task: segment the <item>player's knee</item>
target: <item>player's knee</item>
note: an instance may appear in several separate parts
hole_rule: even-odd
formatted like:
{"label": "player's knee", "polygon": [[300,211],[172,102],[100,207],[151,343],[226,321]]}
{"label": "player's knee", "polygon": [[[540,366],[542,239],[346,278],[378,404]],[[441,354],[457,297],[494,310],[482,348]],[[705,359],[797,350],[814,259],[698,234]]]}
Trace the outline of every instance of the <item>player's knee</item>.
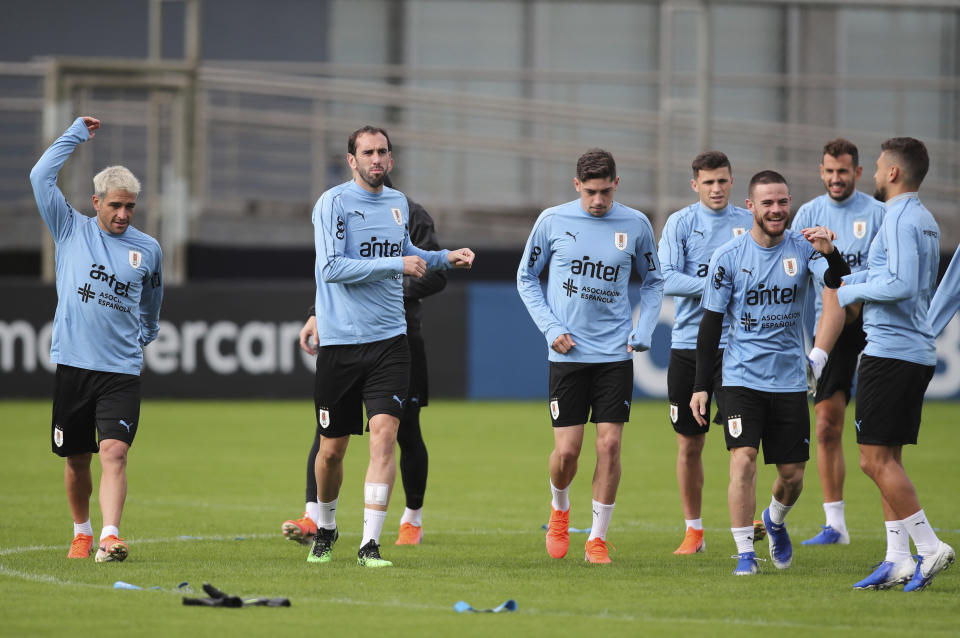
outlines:
{"label": "player's knee", "polygon": [[558,444],[554,451],[555,458],[559,461],[561,467],[575,466],[578,460],[580,453],[580,446],[569,444]]}
{"label": "player's knee", "polygon": [[621,442],[619,438],[615,437],[598,437],[596,447],[598,457],[604,457],[608,459],[614,459],[619,457],[621,448]]}
{"label": "player's knee", "polygon": [[99,454],[102,466],[126,466],[127,452],[130,446],[121,441],[113,439],[106,439],[100,443]]}
{"label": "player's knee", "polygon": [[688,460],[696,460],[701,457],[705,441],[705,435],[686,435],[680,434],[678,437],[678,449],[681,456]]}
{"label": "player's knee", "polygon": [[840,442],[842,439],[842,432],[843,424],[842,420],[834,420],[830,418],[817,419],[816,430],[816,436],[819,444],[828,444]]}

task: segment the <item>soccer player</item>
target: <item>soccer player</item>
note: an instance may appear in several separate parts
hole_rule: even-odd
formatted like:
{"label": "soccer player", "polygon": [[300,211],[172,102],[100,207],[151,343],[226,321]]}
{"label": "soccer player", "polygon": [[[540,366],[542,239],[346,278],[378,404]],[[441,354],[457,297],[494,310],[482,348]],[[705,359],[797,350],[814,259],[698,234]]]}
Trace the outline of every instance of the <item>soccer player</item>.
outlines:
{"label": "soccer player", "polygon": [[[862,470],[879,486],[887,533],[887,555],[871,574],[853,586],[857,589],[885,589],[906,581],[905,591],[920,591],[955,560],[955,550],[937,538],[902,462],[903,446],[917,443],[924,394],[933,375],[937,359],[928,313],[938,271],[940,230],[935,220],[920,200],[917,192],[929,168],[929,157],[922,141],[902,136],[883,141],[875,175],[877,200],[885,202],[886,212],[881,229],[869,249],[867,269],[847,277],[836,295],[841,306],[863,302],[863,321],[868,340],[860,364],[855,421]],[[915,543],[919,560],[914,564],[909,549],[908,533]]]}
{"label": "soccer player", "polygon": [[92,490],[91,463],[93,453],[99,453],[102,472],[98,491],[103,524],[95,562],[124,561],[129,549],[118,533],[127,490],[126,475],[127,453],[138,431],[141,393],[140,378],[144,347],[156,338],[162,297],[162,255],[158,241],[131,226],[141,183],[125,166],[109,166],[93,177],[94,191],[92,202],[96,216],[89,219],[71,206],[56,185],[58,172],[77,145],[93,138],[101,123],[97,118],[83,116],[79,118],[48,148],[31,171],[30,178],[41,217],[53,236],[56,247],[56,283],[58,299],[51,345],[51,360],[57,364],[51,429],[53,453],[65,458],[64,484],[74,523],[74,536],[68,558],[87,558],[92,550],[93,532],[88,509]]}
{"label": "soccer player", "polygon": [[754,218],[751,230],[719,247],[712,257],[702,302],[703,314],[698,333],[696,375],[690,407],[698,424],[706,426],[709,393],[725,314],[730,325],[723,361],[722,379],[726,445],[730,451],[730,480],[728,498],[732,531],[739,555],[734,575],[754,575],[759,568],[753,547],[757,453],[762,441],[765,464],[776,464],[778,475],[773,485],[771,504],[761,515],[769,539],[771,559],[778,570],[790,567],[793,548],[783,519],[800,496],[805,464],[809,455],[809,426],[801,319],[809,273],[826,271],[826,285],[839,286],[839,275],[848,271],[838,251],[833,249],[830,230],[820,227],[798,232],[787,230],[791,199],[785,178],[770,170],[757,173],[750,181],[746,203]]}
{"label": "soccer player", "polygon": [[[685,521],[685,537],[673,554],[692,554],[705,551],[701,506],[704,477],[702,454],[709,423],[701,426],[687,408],[693,389],[696,360],[695,352],[698,328],[702,314],[700,303],[704,290],[710,258],[719,246],[749,229],[752,223],[751,212],[728,203],[733,181],[730,163],[726,155],[718,151],[700,153],[693,161],[691,187],[699,196],[699,201],[670,215],[663,229],[658,251],[664,278],[664,294],[675,295],[675,318],[671,336],[671,348],[668,376],[669,417],[677,436],[678,452],[676,469]],[[721,361],[728,325],[724,324],[719,345],[720,353],[715,362],[712,391],[721,387]],[[715,422],[721,423],[719,406]],[[718,407],[721,399],[717,393]]]}
{"label": "soccer player", "polygon": [[381,557],[379,540],[396,471],[395,452],[398,427],[410,389],[410,354],[405,333],[402,275],[421,278],[428,269],[471,268],[475,255],[470,249],[423,251],[412,244],[408,230],[409,210],[405,195],[382,184],[393,163],[392,146],[385,130],[366,125],[349,136],[346,156],[354,178],[323,193],[314,209],[317,290],[315,308],[322,321],[318,322],[318,350],[314,398],[318,424],[322,431],[315,467],[319,505],[317,530],[307,562],[329,563],[338,534],[335,515],[343,474],[343,460],[351,434],[363,435],[362,409],[366,408],[370,453],[364,488],[364,524],[357,564],[368,567],[385,567],[393,564]]}
{"label": "soccer player", "polygon": [[[411,357],[410,388],[398,429],[397,438],[401,454],[399,466],[406,500],[406,507],[402,516],[397,545],[414,545],[422,543],[422,511],[427,480],[428,454],[420,426],[420,410],[428,404],[428,381],[426,353],[421,328],[421,299],[441,291],[446,286],[446,274],[442,270],[427,271],[420,279],[407,275],[403,276],[403,300],[406,319],[406,334]],[[320,443],[321,429],[318,425],[313,444],[308,455],[306,489],[306,512],[301,519],[285,521],[282,527],[283,534],[287,539],[305,543],[312,542],[318,516],[317,487],[315,475],[315,462]],[[409,209],[409,222],[410,238],[414,245],[425,250],[440,250],[432,218],[422,206],[407,197]],[[308,320],[300,332],[300,347],[308,353],[316,356],[317,328],[315,309],[311,307]],[[389,175],[384,180],[385,186],[392,188]]]}
{"label": "soccer player", "polygon": [[[850,540],[845,521],[843,493],[845,466],[842,445],[842,433],[846,406],[850,399],[858,358],[866,343],[861,316],[858,312],[854,321],[843,327],[831,348],[815,345],[808,356],[817,382],[814,396],[817,445],[817,466],[824,498],[825,523],[817,535],[802,542],[806,545],[849,544]],[[800,229],[822,226],[829,228],[837,235],[833,243],[854,273],[866,268],[866,253],[882,222],[884,209],[875,199],[855,188],[862,173],[857,147],[847,139],[837,138],[824,145],[819,172],[827,192],[800,206],[791,226]],[[817,336],[827,339],[829,329],[822,319],[824,285],[821,277],[814,277],[816,316],[818,321]],[[827,295],[835,294],[827,288]]]}
{"label": "soccer player", "polygon": [[928,318],[934,337],[939,336],[960,307],[960,247],[959,245],[930,303]]}
{"label": "soccer player", "polygon": [[[517,271],[518,292],[549,347],[549,405],[555,444],[549,463],[552,500],[546,542],[547,551],[552,558],[565,557],[569,544],[569,487],[575,475],[587,418],[596,424],[596,465],[593,477],[593,523],[585,548],[585,560],[594,563],[610,563],[606,538],[621,474],[620,453],[624,423],[628,421],[633,388],[632,353],[648,350],[662,301],[663,282],[651,224],[646,216],[613,200],[619,181],[613,155],[600,149],[591,149],[578,159],[574,186],[581,198],[543,211],[535,223]],[[639,318],[634,326],[628,296],[629,275],[634,267],[641,278]],[[549,263],[546,298],[538,277]]]}

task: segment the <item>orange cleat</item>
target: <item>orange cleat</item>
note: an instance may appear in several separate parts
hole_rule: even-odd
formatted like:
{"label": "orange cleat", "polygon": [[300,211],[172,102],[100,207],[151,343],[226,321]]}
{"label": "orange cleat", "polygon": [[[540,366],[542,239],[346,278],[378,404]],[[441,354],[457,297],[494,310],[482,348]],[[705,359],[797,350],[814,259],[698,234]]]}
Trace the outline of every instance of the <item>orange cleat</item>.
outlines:
{"label": "orange cleat", "polygon": [[691,527],[688,527],[681,545],[673,552],[676,555],[687,555],[705,552],[705,542],[703,538],[703,530],[696,530]]}
{"label": "orange cleat", "polygon": [[586,542],[585,547],[585,561],[596,564],[606,564],[611,563],[608,552],[608,547],[613,548],[612,544],[607,543],[604,539],[599,538],[595,538]]}
{"label": "orange cleat", "polygon": [[569,545],[569,510],[561,512],[551,507],[551,514],[545,539],[547,551],[550,556],[557,559],[562,558],[566,555]]}
{"label": "orange cleat", "polygon": [[120,562],[126,559],[128,555],[128,548],[125,542],[121,539],[114,535],[110,535],[100,541],[97,553],[94,560],[99,563],[106,562]]}
{"label": "orange cleat", "polygon": [[89,557],[91,550],[94,536],[85,534],[76,534],[73,540],[67,557],[71,559],[84,559]]}
{"label": "orange cleat", "polygon": [[403,523],[400,527],[398,537],[395,543],[397,545],[417,545],[422,543],[423,531],[421,526],[416,526],[410,523]]}
{"label": "orange cleat", "polygon": [[288,540],[295,541],[301,544],[308,544],[312,542],[317,530],[317,525],[305,512],[301,519],[285,521],[282,525],[282,534]]}

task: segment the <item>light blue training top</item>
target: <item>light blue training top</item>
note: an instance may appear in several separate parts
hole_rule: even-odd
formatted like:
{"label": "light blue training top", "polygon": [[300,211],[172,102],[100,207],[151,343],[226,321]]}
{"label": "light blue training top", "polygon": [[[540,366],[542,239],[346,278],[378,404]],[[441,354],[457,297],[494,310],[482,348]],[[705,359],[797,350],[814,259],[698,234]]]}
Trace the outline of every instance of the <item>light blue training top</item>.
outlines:
{"label": "light blue training top", "polygon": [[[631,358],[627,345],[640,352],[649,348],[662,303],[663,281],[651,224],[643,213],[615,202],[603,216],[595,217],[583,209],[579,199],[543,211],[536,222],[526,244],[517,274],[518,292],[533,320],[545,337],[550,362],[615,362]],[[634,267],[641,278],[639,315],[634,325],[628,291],[631,271]],[[569,333],[577,345],[564,355],[550,348],[557,337]],[[545,297],[538,276],[549,265]]]}
{"label": "light blue training top", "polygon": [[323,318],[317,325],[320,346],[369,343],[390,338],[407,332],[403,301],[403,256],[416,255],[425,260],[429,270],[448,269],[447,250],[425,251],[411,243],[408,229],[409,213],[407,198],[399,191],[386,187],[379,193],[370,193],[351,180],[328,190],[318,199],[313,211],[316,255],[315,276],[317,286],[315,304],[317,316]]}
{"label": "light blue training top", "polygon": [[923,365],[936,365],[934,333],[928,320],[928,311],[935,287],[939,264],[939,228],[932,215],[920,201],[916,192],[902,194],[886,202],[886,213],[881,229],[870,246],[867,269],[844,277],[845,285],[838,289],[838,301],[842,307],[855,302],[864,302],[863,314],[867,343],[864,353],[873,356],[904,360]]}
{"label": "light blue training top", "polygon": [[56,250],[55,264],[58,301],[54,321],[50,359],[55,363],[96,371],[140,375],[143,357],[142,348],[156,338],[163,292],[161,248],[155,239],[131,226],[118,235],[100,229],[96,218],[83,215],[69,204],[56,184],[58,172],[76,146],[89,139],[89,130],[79,117],[45,152],[31,171],[30,178],[40,214],[53,236]]}

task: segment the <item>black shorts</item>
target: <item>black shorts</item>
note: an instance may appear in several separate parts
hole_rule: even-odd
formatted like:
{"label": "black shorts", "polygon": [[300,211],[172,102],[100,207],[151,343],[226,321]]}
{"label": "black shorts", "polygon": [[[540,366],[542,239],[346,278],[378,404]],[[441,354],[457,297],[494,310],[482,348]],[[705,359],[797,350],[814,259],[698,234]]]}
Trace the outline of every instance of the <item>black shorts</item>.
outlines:
{"label": "black shorts", "polygon": [[[670,407],[669,417],[674,430],[679,434],[691,436],[708,432],[710,423],[702,427],[696,421],[689,406],[693,391],[696,368],[696,351],[687,349],[671,349],[667,378],[668,396]],[[716,397],[717,409],[713,422],[719,425],[723,424],[721,403],[722,399],[722,366],[723,350],[719,350],[715,360],[713,379],[713,391],[708,393],[708,407],[711,397]]]}
{"label": "black shorts", "polygon": [[829,357],[816,386],[814,397],[814,403],[818,403],[831,397],[840,390],[845,394],[846,402],[849,403],[852,394],[853,380],[855,375],[860,354],[866,345],[866,336],[863,332],[862,313],[855,322],[844,327]]}
{"label": "black shorts", "polygon": [[58,364],[56,371],[51,430],[52,451],[62,457],[99,452],[99,442],[105,439],[116,439],[131,445],[138,429],[141,394],[140,376],[136,375],[95,371]]}
{"label": "black shorts", "polygon": [[810,419],[806,392],[766,392],[739,386],[725,386],[724,391],[724,404],[727,422],[725,433],[727,448],[748,447],[759,448],[762,441],[764,464],[781,464],[806,462],[809,458]]}
{"label": "black shorts", "polygon": [[362,434],[364,430],[363,408],[366,408],[367,420],[378,414],[387,414],[401,419],[409,388],[410,356],[406,336],[402,334],[389,339],[363,344],[321,346],[318,350],[314,395],[318,434],[328,438],[336,438],[353,434]]}
{"label": "black shorts", "polygon": [[549,405],[553,427],[562,427],[586,424],[588,417],[591,422],[626,423],[629,419],[633,387],[633,364],[631,360],[603,363],[550,362],[549,369],[550,398]]}
{"label": "black shorts", "polygon": [[917,443],[924,394],[936,368],[902,360],[864,355],[860,361],[858,395],[855,414],[858,444],[896,446]]}

